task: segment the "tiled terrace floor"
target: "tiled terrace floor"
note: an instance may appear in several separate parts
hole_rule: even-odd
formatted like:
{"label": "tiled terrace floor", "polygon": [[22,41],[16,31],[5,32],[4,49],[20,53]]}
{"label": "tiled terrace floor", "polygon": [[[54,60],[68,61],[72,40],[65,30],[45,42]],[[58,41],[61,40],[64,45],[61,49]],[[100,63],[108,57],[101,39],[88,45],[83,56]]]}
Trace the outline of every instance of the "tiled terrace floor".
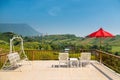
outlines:
{"label": "tiled terrace floor", "polygon": [[99,62],[93,61],[92,60],[91,64],[81,68],[79,67],[74,67],[70,68],[62,67],[60,68],[56,67],[52,67],[52,65],[58,65],[58,61],[30,61],[31,65],[25,65],[20,67],[15,70],[9,71],[5,72],[7,71],[0,71],[0,80],[120,80],[120,74],[118,74],[104,66],[104,65],[97,63]]}

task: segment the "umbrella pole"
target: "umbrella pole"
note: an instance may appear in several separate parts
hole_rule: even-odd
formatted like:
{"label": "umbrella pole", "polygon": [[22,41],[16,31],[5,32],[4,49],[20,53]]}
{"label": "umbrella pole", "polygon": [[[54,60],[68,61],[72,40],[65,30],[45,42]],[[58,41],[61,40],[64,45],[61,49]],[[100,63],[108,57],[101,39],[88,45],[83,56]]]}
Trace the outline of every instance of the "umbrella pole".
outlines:
{"label": "umbrella pole", "polygon": [[102,41],[101,37],[100,40],[100,50],[102,50],[102,45],[101,47]]}
{"label": "umbrella pole", "polygon": [[102,49],[101,45],[102,41],[102,38],[100,38],[100,63],[102,63],[102,52],[101,54]]}
{"label": "umbrella pole", "polygon": [[102,63],[102,54],[100,50],[100,63]]}

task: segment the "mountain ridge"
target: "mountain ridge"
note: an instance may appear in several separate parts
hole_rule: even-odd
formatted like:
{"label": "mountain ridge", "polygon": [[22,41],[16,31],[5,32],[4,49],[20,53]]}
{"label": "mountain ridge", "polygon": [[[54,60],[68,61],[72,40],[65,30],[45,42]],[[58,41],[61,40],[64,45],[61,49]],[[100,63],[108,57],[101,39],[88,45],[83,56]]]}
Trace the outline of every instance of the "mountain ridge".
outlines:
{"label": "mountain ridge", "polygon": [[41,35],[41,33],[40,33],[34,29],[34,28],[27,24],[21,23],[0,23],[0,31],[1,33],[6,32],[11,32],[24,36],[34,36]]}

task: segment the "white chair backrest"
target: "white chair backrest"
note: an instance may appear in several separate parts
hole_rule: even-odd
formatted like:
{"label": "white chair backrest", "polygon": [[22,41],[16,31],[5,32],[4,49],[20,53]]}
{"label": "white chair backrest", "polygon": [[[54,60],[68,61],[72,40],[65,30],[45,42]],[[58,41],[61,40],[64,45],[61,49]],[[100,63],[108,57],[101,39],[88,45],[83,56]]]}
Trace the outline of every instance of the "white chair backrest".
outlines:
{"label": "white chair backrest", "polygon": [[11,53],[7,55],[8,58],[10,62],[10,64],[16,64],[19,60],[20,62],[20,57],[18,53],[16,51],[15,53]]}
{"label": "white chair backrest", "polygon": [[80,59],[83,60],[90,60],[91,58],[91,53],[87,52],[82,52],[81,55]]}
{"label": "white chair backrest", "polygon": [[16,61],[20,61],[20,54],[19,56],[18,52],[14,52],[16,53],[13,53],[15,57]]}
{"label": "white chair backrest", "polygon": [[13,64],[11,65],[16,64],[16,60],[14,54],[11,53],[7,55],[8,59],[10,62],[10,64]]}
{"label": "white chair backrest", "polygon": [[67,53],[59,53],[59,60],[68,60],[69,58],[69,54]]}

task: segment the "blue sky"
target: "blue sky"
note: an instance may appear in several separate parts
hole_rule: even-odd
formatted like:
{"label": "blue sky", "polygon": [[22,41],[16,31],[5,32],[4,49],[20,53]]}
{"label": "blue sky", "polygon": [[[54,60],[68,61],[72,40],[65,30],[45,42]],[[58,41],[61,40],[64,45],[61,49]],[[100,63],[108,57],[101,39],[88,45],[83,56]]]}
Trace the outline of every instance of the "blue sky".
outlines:
{"label": "blue sky", "polygon": [[101,27],[110,32],[114,34],[114,35],[119,34],[120,34],[120,0],[0,0],[0,23],[25,23],[30,25],[35,29],[40,32],[46,34],[44,33],[53,34],[74,34],[77,36],[85,36],[89,34],[94,31],[98,30]]}

